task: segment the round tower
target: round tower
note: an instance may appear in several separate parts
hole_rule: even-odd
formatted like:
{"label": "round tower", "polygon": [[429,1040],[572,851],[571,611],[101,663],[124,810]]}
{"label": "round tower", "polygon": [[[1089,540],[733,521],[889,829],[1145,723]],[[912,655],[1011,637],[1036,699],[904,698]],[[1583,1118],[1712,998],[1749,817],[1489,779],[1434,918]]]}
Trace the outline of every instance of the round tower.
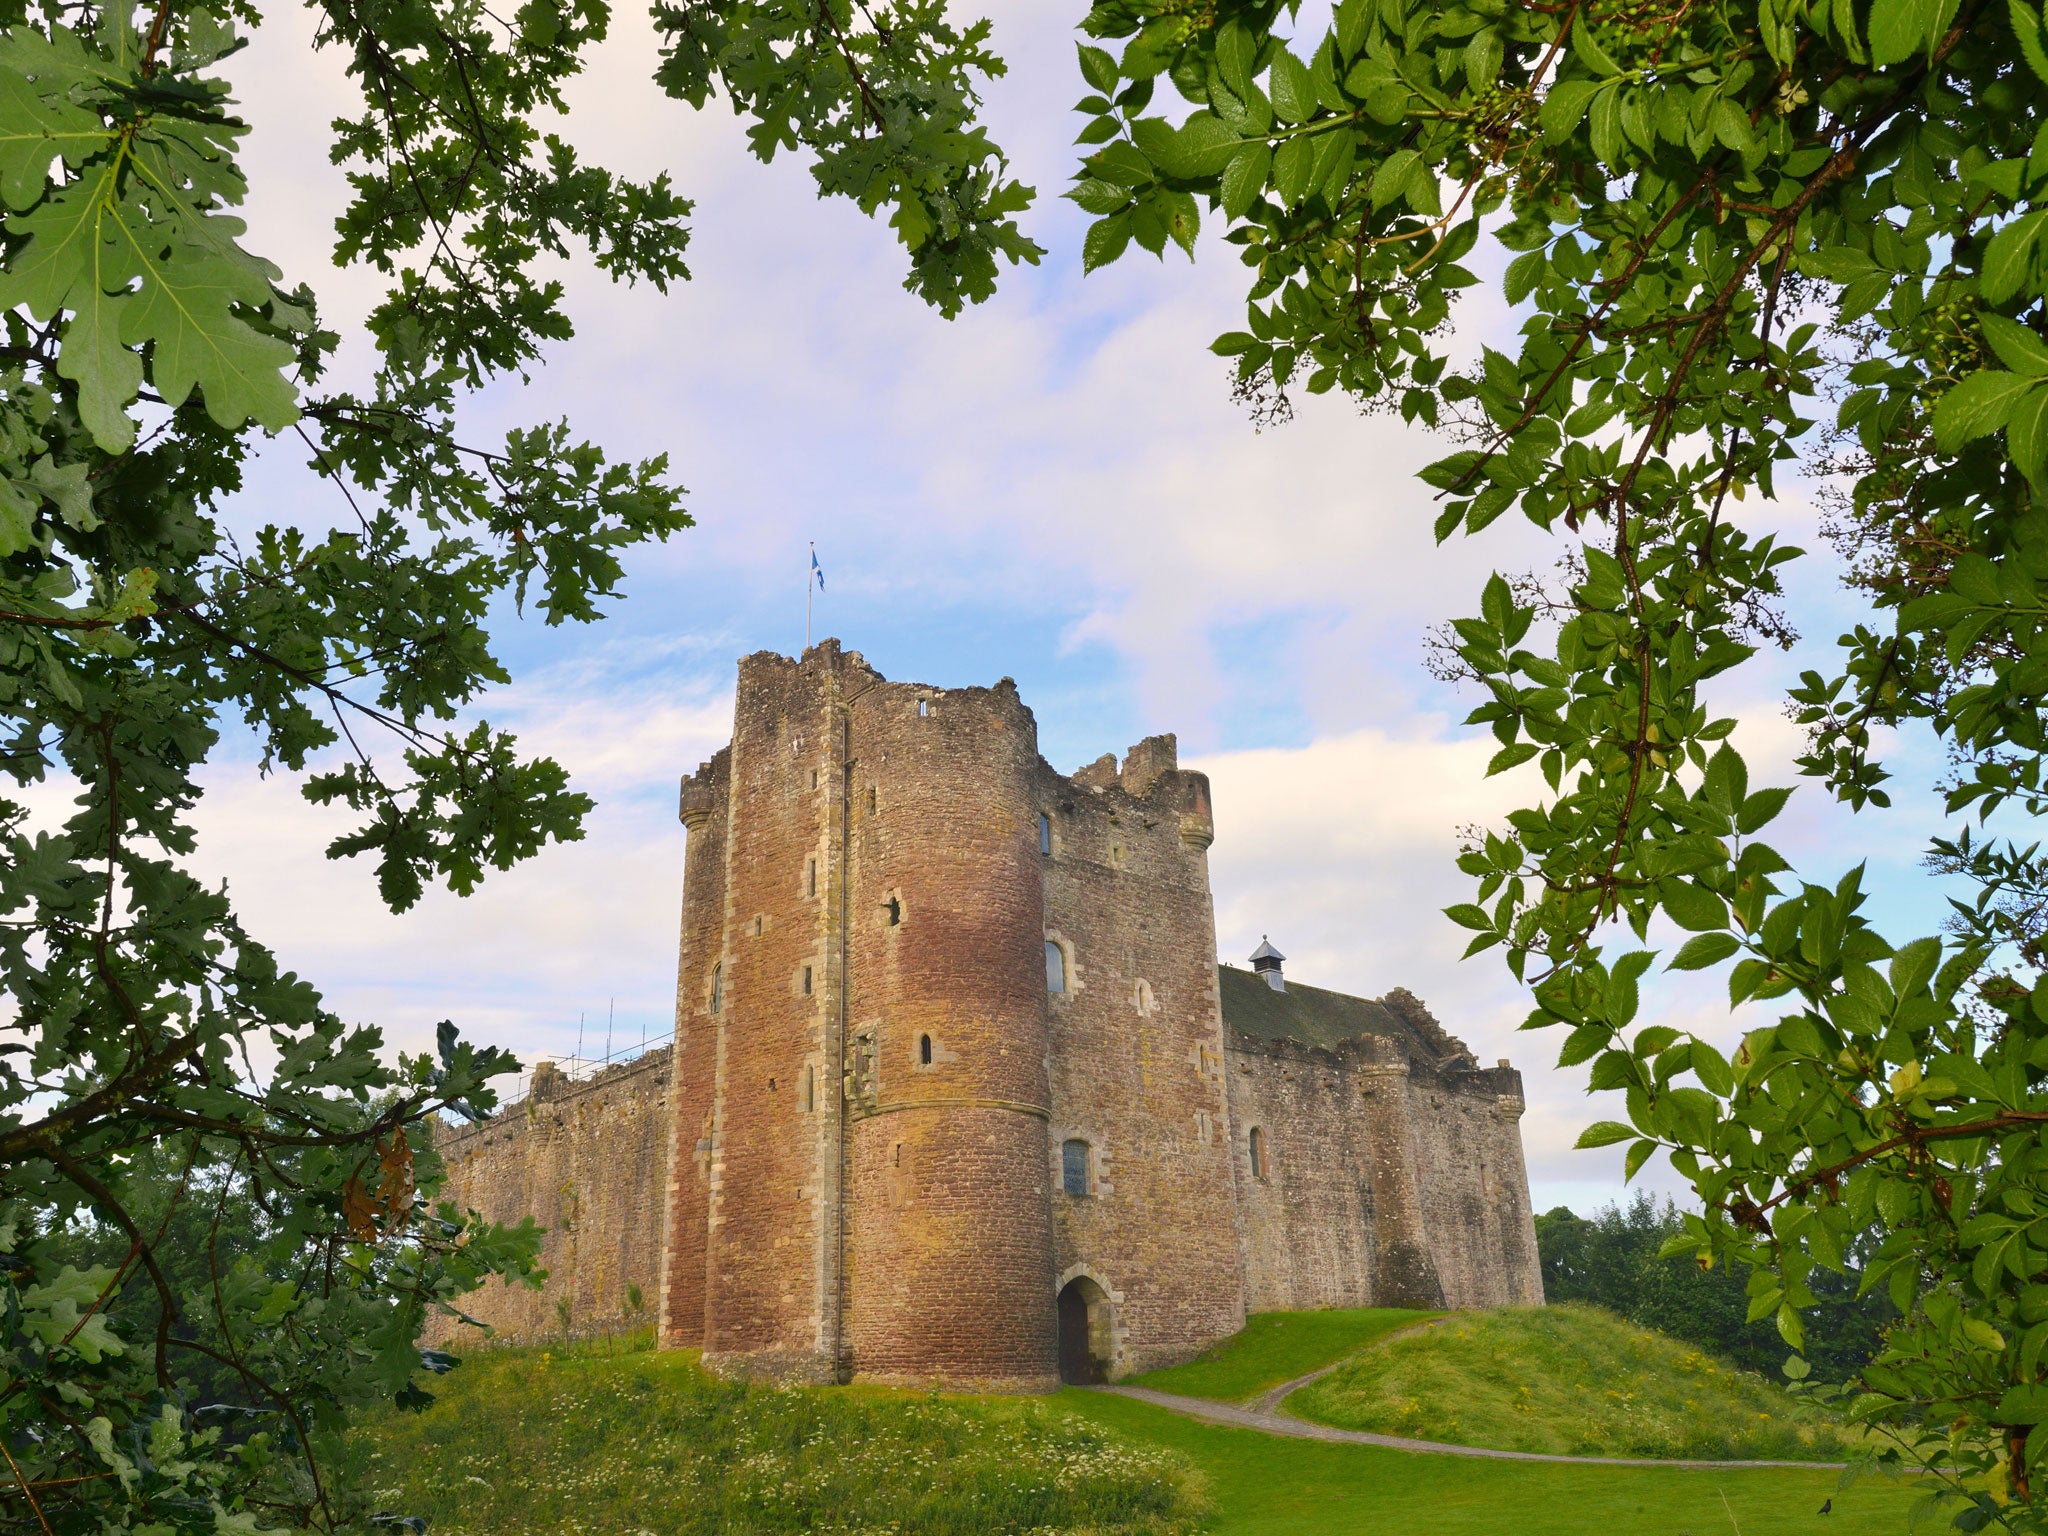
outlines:
{"label": "round tower", "polygon": [[995,688],[947,691],[878,681],[845,700],[848,831],[846,1083],[849,1135],[847,1339],[857,1379],[1031,1390],[1058,1385],[1047,1139],[1048,981],[1036,805],[1030,787],[1037,758],[1034,723],[1007,679]]}

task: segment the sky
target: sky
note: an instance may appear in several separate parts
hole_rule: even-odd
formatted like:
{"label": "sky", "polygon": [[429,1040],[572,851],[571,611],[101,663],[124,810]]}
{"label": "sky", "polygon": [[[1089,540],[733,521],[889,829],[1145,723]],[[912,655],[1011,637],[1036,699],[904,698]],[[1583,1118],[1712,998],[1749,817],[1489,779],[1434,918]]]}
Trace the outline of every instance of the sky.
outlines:
{"label": "sky", "polygon": [[[1291,425],[1255,431],[1206,343],[1241,322],[1241,267],[1211,232],[1194,262],[1141,255],[1084,278],[1078,254],[1086,217],[1057,196],[1074,164],[1073,8],[1010,2],[988,8],[1011,73],[989,89],[988,120],[1039,201],[1024,223],[1048,252],[1040,267],[1005,269],[998,297],[949,323],[901,290],[904,261],[890,231],[843,202],[822,203],[801,160],[759,165],[722,104],[696,114],[650,85],[655,46],[644,17],[628,9],[572,94],[567,130],[588,157],[642,179],[665,170],[696,204],[688,281],[668,293],[612,287],[584,262],[563,265],[575,336],[527,380],[493,385],[467,412],[476,438],[563,415],[620,459],[666,452],[698,526],[630,557],[623,598],[601,626],[558,631],[508,613],[496,640],[516,679],[479,711],[561,761],[598,804],[581,842],[553,847],[465,899],[435,892],[402,919],[382,911],[368,865],[322,857],[344,822],[304,803],[291,777],[259,779],[247,744],[230,741],[208,771],[198,865],[229,885],[252,926],[346,1018],[383,1025],[394,1044],[422,1049],[440,1018],[531,1059],[630,1046],[670,1028],[684,834],[674,815],[676,782],[729,739],[736,658],[802,648],[810,543],[828,578],[814,621],[892,678],[958,687],[1014,677],[1037,718],[1043,754],[1065,771],[1159,731],[1178,733],[1182,762],[1211,775],[1218,833],[1210,858],[1221,956],[1240,961],[1269,935],[1297,980],[1367,995],[1408,987],[1485,1062],[1509,1057],[1525,1074],[1525,1138],[1535,1205],[1592,1208],[1620,1194],[1620,1149],[1572,1151],[1580,1128],[1619,1109],[1587,1098],[1580,1070],[1555,1069],[1556,1036],[1517,1033],[1527,1005],[1494,955],[1460,963],[1464,936],[1439,911],[1470,893],[1453,864],[1459,827],[1494,822],[1534,790],[1516,775],[1483,779],[1492,739],[1458,723],[1477,699],[1431,679],[1421,663],[1430,625],[1473,610],[1486,572],[1548,566],[1561,552],[1510,523],[1437,549],[1417,468],[1449,449],[1427,433],[1334,399],[1303,399]],[[282,10],[230,66],[251,134],[248,246],[320,287],[326,323],[349,334],[379,292],[373,280],[329,265],[330,232],[346,188],[325,157],[325,122],[354,104],[337,59],[315,52],[305,14]],[[1815,552],[1795,579],[1799,650],[1760,661],[1716,702],[1738,716],[1753,783],[1788,782],[1799,736],[1782,714],[1782,688],[1804,666],[1825,666],[1857,603],[1839,589],[1802,488],[1736,513]],[[1866,858],[1901,938],[1934,929],[1939,900],[1914,868],[1931,822],[1925,805],[1849,819],[1808,786],[1795,795],[1777,846],[1827,881]],[[268,451],[227,515],[240,528],[283,519],[323,526],[346,512],[287,437]],[[1648,1007],[1725,1045],[1743,1029],[1714,974],[1657,982]],[[1458,312],[1460,353],[1509,337],[1518,321],[1483,287]],[[1902,779],[1925,782],[1939,762],[1928,745],[1899,746]],[[337,372],[360,378],[369,349],[352,338]],[[1676,1178],[1654,1163],[1642,1183],[1675,1192]]]}

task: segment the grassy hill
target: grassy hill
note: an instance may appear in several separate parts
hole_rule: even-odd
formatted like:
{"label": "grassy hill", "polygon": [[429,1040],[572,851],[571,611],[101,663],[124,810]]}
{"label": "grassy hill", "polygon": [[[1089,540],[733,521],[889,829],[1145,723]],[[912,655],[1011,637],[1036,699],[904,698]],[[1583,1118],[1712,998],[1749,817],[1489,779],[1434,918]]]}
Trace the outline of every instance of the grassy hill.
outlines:
{"label": "grassy hill", "polygon": [[1236,1403],[1313,1371],[1395,1331],[1441,1315],[1434,1312],[1382,1308],[1252,1314],[1243,1330],[1186,1364],[1133,1377],[1133,1384],[1184,1395]]}
{"label": "grassy hill", "polygon": [[1792,1400],[1780,1386],[1589,1305],[1569,1305],[1461,1314],[1369,1349],[1287,1399],[1286,1412],[1328,1425],[1507,1449],[1572,1454],[1713,1459],[1840,1459],[1846,1452],[1833,1424]]}
{"label": "grassy hill", "polygon": [[606,1536],[697,1536],[813,1532],[866,1536],[978,1536],[992,1532],[1086,1531],[1105,1536],[1175,1536],[1195,1529],[1206,1506],[1201,1480],[1184,1457],[1162,1446],[1139,1443],[1039,1400],[950,1398],[869,1390],[787,1391],[722,1383],[699,1369],[693,1352],[490,1349],[477,1351],[437,1384],[438,1401],[423,1414],[391,1414],[367,1426],[358,1440],[362,1483],[381,1512],[425,1517],[434,1536],[525,1536],[537,1532]]}

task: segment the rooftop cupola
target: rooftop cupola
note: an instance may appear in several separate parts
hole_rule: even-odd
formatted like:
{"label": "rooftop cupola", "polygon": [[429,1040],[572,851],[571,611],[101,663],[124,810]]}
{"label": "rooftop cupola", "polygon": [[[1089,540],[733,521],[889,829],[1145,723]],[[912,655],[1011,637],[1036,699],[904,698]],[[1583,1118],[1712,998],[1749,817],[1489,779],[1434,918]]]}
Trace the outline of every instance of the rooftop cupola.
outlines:
{"label": "rooftop cupola", "polygon": [[1263,976],[1268,986],[1275,991],[1285,991],[1285,986],[1282,969],[1285,956],[1271,945],[1269,937],[1262,935],[1262,944],[1249,956],[1254,971]]}

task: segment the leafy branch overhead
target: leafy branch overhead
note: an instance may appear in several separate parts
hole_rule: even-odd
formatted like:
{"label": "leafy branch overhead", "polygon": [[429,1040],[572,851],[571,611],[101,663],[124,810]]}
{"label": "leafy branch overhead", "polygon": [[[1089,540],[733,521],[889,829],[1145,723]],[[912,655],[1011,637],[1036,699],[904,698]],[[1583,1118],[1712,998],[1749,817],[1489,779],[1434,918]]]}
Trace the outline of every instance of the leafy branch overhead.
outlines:
{"label": "leafy branch overhead", "polygon": [[[590,805],[562,768],[476,716],[487,689],[507,680],[486,624],[503,599],[554,624],[595,622],[620,592],[628,551],[691,525],[663,456],[622,463],[560,421],[517,426],[492,443],[459,436],[455,419],[471,390],[530,371],[574,334],[553,259],[582,253],[607,277],[662,287],[683,277],[690,205],[663,176],[636,183],[580,157],[562,94],[610,25],[600,0],[529,0],[508,17],[454,0],[318,0],[317,43],[357,92],[327,143],[348,184],[333,255],[385,277],[360,388],[333,388],[318,295],[246,245],[243,123],[216,72],[260,18],[239,0],[153,0],[153,4],[0,6],[0,776],[0,988],[12,1009],[0,1060],[0,1495],[24,1530],[244,1531],[412,1526],[332,1475],[347,1413],[377,1401],[417,1404],[455,1356],[416,1346],[423,1324],[489,1278],[530,1279],[539,1237],[442,1204],[429,1117],[493,1113],[493,1081],[518,1065],[444,1021],[433,1054],[393,1060],[377,1028],[344,1024],[188,866],[202,775],[224,731],[252,732],[265,770],[296,774],[308,799],[352,814],[329,855],[372,859],[381,896],[401,912],[437,883],[459,893],[580,830]],[[979,83],[1001,72],[982,25],[954,27],[935,4],[871,9],[822,0],[816,8],[714,3],[663,7],[664,52],[646,66],[692,105],[722,89],[751,123],[756,149],[812,154],[821,189],[888,216],[910,255],[910,287],[947,315],[991,293],[999,260],[1036,260],[1014,219],[1030,199],[974,117]],[[265,437],[289,432],[306,456],[307,483],[292,512],[238,537],[221,511]],[[56,787],[70,814],[29,815],[36,785]]]}
{"label": "leafy branch overhead", "polygon": [[[2048,578],[2048,51],[2032,0],[1538,0],[1340,0],[1327,27],[1299,27],[1294,4],[1100,0],[1086,22],[1083,157],[1069,196],[1091,213],[1089,265],[1175,240],[1191,252],[1205,212],[1248,269],[1245,321],[1215,341],[1256,410],[1284,415],[1292,391],[1335,392],[1447,432],[1457,450],[1429,468],[1440,540],[1517,512],[1563,545],[1556,576],[1497,577],[1434,645],[1441,670],[1481,690],[1470,720],[1495,735],[1494,773],[1529,767],[1530,803],[1462,852],[1477,890],[1448,914],[1532,988],[1530,1027],[1564,1029],[1563,1059],[1627,1105],[1584,1143],[1621,1146],[1630,1175],[1661,1151],[1705,1205],[1675,1246],[1703,1261],[1751,1263],[1751,1305],[1797,1349],[1816,1267],[1841,1272],[1850,1239],[1875,1233],[1864,1284],[1885,1286],[1905,1317],[1851,1405],[1893,1437],[1887,1456],[1939,1468],[1962,1527],[2043,1528],[2048,1450],[2048,1143],[2048,991],[2041,978],[2048,872],[2029,834],[2001,842],[1998,828],[2043,811],[2044,578]],[[1788,702],[1808,735],[1800,770],[1855,809],[1890,803],[1879,747],[1896,727],[1930,726],[1951,752],[1942,808],[1991,825],[1937,840],[1933,868],[1977,883],[1944,936],[1892,941],[1873,928],[1861,869],[1802,880],[1762,837],[1787,803],[1788,785],[1754,787],[1715,698],[1766,646],[1790,643],[1785,546],[1761,516],[1788,471],[1820,478],[1833,536],[1871,617],[1843,637],[1836,668],[1805,673]],[[1734,1053],[1638,1014],[1658,951],[1628,945],[1658,936],[1678,972],[1723,968],[1746,1032]],[[1498,290],[1520,333],[1455,366],[1448,331],[1483,232],[1500,249]]]}
{"label": "leafy branch overhead", "polygon": [[1006,159],[977,120],[981,80],[1001,77],[1006,67],[987,47],[992,27],[985,19],[958,28],[948,20],[945,0],[906,0],[893,6],[854,0],[719,0],[712,4],[657,0],[652,12],[665,44],[658,80],[672,95],[701,107],[721,82],[736,111],[753,118],[748,140],[763,162],[802,145],[815,155],[814,174],[822,195],[845,195],[870,215],[890,207],[890,224],[912,259],[905,286],[948,316],[993,295],[1000,259],[1036,264],[1043,252],[1015,223],[1035,194],[1009,176]]}

